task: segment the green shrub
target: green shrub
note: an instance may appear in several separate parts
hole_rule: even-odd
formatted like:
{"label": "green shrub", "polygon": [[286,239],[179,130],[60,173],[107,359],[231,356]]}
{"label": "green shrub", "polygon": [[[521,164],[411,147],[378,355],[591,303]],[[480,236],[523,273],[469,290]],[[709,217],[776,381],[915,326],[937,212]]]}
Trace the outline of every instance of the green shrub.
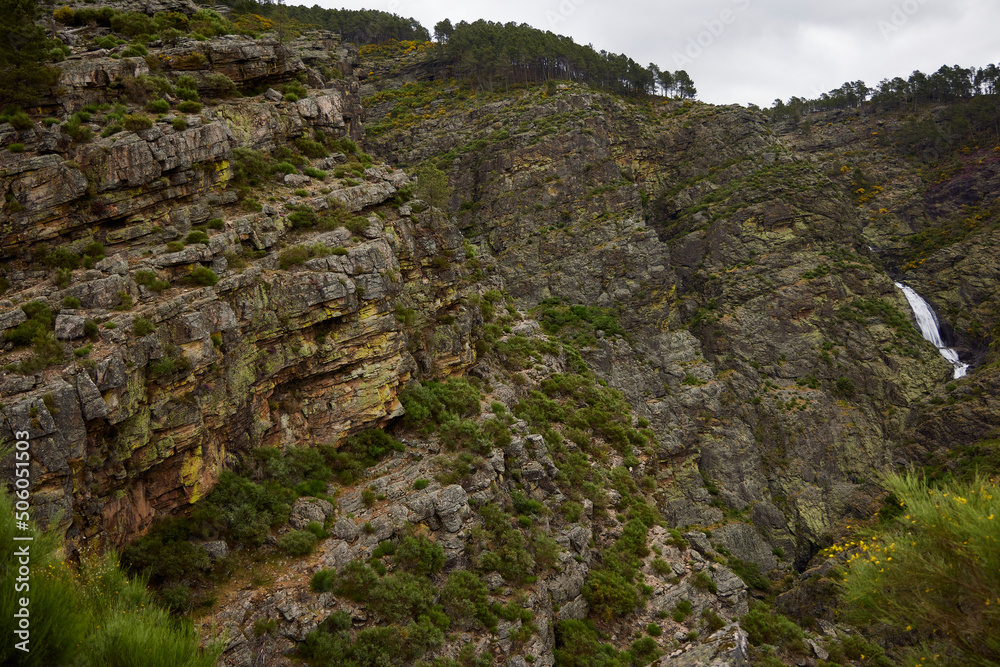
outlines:
{"label": "green shrub", "polygon": [[176,584],[161,589],[159,593],[159,599],[164,606],[172,612],[176,614],[183,614],[190,610],[193,596],[191,588],[185,584]]}
{"label": "green shrub", "polygon": [[185,238],[185,244],[208,244],[210,240],[209,236],[204,231],[198,230],[190,231]]}
{"label": "green shrub", "polygon": [[177,104],[177,108],[181,113],[190,114],[196,114],[201,112],[202,106],[200,102],[189,100],[183,100]]}
{"label": "green shrub", "polygon": [[302,154],[310,158],[323,158],[329,156],[329,151],[323,144],[305,137],[299,137],[292,142]]}
{"label": "green shrub", "polygon": [[171,241],[166,244],[166,248],[168,252],[178,252],[184,249],[185,245],[183,241]]}
{"label": "green shrub", "polygon": [[[846,545],[836,545],[832,552],[851,551],[845,576],[843,598],[849,606],[849,617],[857,622],[884,624],[900,633],[911,631],[928,644],[927,649],[952,652],[957,664],[986,664],[1000,656],[1000,638],[995,631],[1000,619],[1000,552],[995,546],[1000,540],[1000,491],[995,480],[978,473],[968,481],[934,485],[914,475],[888,475],[883,484],[897,499],[904,512],[877,526]],[[913,662],[928,655],[919,651]]]}
{"label": "green shrub", "polygon": [[712,610],[707,608],[702,611],[702,617],[708,630],[709,635],[723,628],[726,624],[725,620]]}
{"label": "green shrub", "polygon": [[308,248],[300,245],[285,249],[279,254],[279,266],[283,269],[287,269],[295,265],[303,264],[306,260],[310,258],[310,254]]}
{"label": "green shrub", "polygon": [[633,583],[620,573],[609,570],[595,570],[588,577],[583,590],[584,595],[590,604],[592,610],[598,617],[607,621],[617,616],[624,616],[633,612],[638,605],[640,600],[639,594]]}
{"label": "green shrub", "polygon": [[175,92],[184,99],[189,100],[199,100],[197,81],[190,75],[180,75],[175,83]]}
{"label": "green shrub", "polygon": [[612,645],[601,642],[601,637],[592,620],[578,620],[568,619],[559,621],[555,625],[555,646],[554,653],[556,664],[568,667],[622,667],[617,650]]}
{"label": "green shrub", "polygon": [[477,422],[471,420],[464,419],[456,421],[449,421],[439,427],[442,442],[448,450],[453,451],[457,449],[468,449],[479,454],[488,454],[492,449],[490,440],[486,436]]}
{"label": "green shrub", "polygon": [[119,44],[124,41],[109,35],[104,37],[98,37],[94,39],[94,43],[100,48],[110,50],[115,48]]}
{"label": "green shrub", "polygon": [[432,429],[437,425],[480,414],[481,393],[464,379],[453,379],[445,382],[432,381],[408,386],[400,395],[400,399],[406,411],[405,423],[412,427],[420,426],[424,430]]}
{"label": "green shrub", "polygon": [[344,226],[355,235],[361,235],[369,228],[370,222],[367,217],[361,216],[356,216],[351,218],[344,223]]}
{"label": "green shrub", "polygon": [[239,92],[235,84],[230,77],[221,73],[211,73],[206,76],[205,83],[206,87],[210,90],[212,95],[219,98],[240,97]]}
{"label": "green shrub", "polygon": [[436,592],[434,587],[426,578],[407,572],[397,572],[379,579],[368,593],[368,608],[383,620],[392,623],[404,623],[426,612],[430,607]]}
{"label": "green shrub", "polygon": [[760,603],[754,605],[748,613],[740,618],[740,624],[748,633],[750,642],[757,647],[765,644],[784,645],[794,641],[801,641],[804,636],[802,629],[787,617],[774,611],[764,604]]}
{"label": "green shrub", "polygon": [[379,580],[378,576],[368,564],[358,561],[352,561],[345,566],[338,576],[334,590],[336,594],[346,597],[357,602],[365,600],[369,593]]}
{"label": "green shrub", "polygon": [[302,556],[311,553],[317,541],[316,535],[308,530],[294,530],[281,537],[278,542],[278,547],[290,555],[295,556]]}
{"label": "green shrub", "polygon": [[140,43],[134,43],[125,48],[120,54],[121,57],[143,57],[148,55],[148,51],[144,45]]}
{"label": "green shrub", "polygon": [[64,130],[70,138],[77,142],[85,142],[90,140],[93,136],[93,132],[90,128],[83,124],[79,117],[75,115],[62,125]]}
{"label": "green shrub", "polygon": [[142,35],[150,35],[157,32],[151,17],[146,14],[138,12],[124,12],[111,15],[110,24],[113,31],[131,37]]}
{"label": "green shrub", "polygon": [[300,206],[293,211],[288,217],[289,222],[293,228],[310,227],[315,226],[318,222],[318,218],[316,212],[308,206]]}
{"label": "green shrub", "polygon": [[156,331],[156,327],[152,322],[145,318],[137,315],[133,320],[133,331],[136,336],[142,337],[150,334]]}
{"label": "green shrub", "polygon": [[20,307],[28,319],[5,333],[5,340],[12,343],[16,346],[25,346],[32,345],[35,340],[44,338],[53,330],[54,316],[50,307],[42,301],[33,301]]}
{"label": "green shrub", "polygon": [[352,484],[366,468],[374,465],[394,451],[405,451],[404,446],[380,429],[371,429],[348,437],[340,448],[332,456],[331,467],[336,475],[343,484]]}
{"label": "green shrub", "polygon": [[444,610],[455,624],[460,627],[467,628],[475,626],[477,622],[487,629],[495,627],[498,619],[491,610],[488,603],[488,589],[479,576],[472,572],[465,570],[457,570],[450,573],[445,584],[441,589],[440,602]]}
{"label": "green shrub", "polygon": [[152,127],[152,120],[145,116],[140,114],[127,114],[124,118],[122,124],[127,131],[136,132],[149,129]]}
{"label": "green shrub", "polygon": [[73,296],[67,296],[63,298],[61,303],[63,308],[72,309],[77,309],[81,307],[81,303],[79,299]]}
{"label": "green shrub", "polygon": [[134,279],[137,284],[144,286],[153,291],[159,293],[170,287],[170,283],[157,277],[156,273],[150,270],[139,270],[134,274]]}
{"label": "green shrub", "polygon": [[146,110],[152,113],[165,113],[169,111],[170,105],[165,99],[159,98],[148,101],[146,104]]}
{"label": "green shrub", "polygon": [[430,481],[426,479],[420,478],[415,481],[413,488],[416,490],[421,490],[425,489],[429,485]]}
{"label": "green shrub", "polygon": [[692,583],[696,588],[716,594],[717,592],[717,584],[703,571],[696,573]]}
{"label": "green shrub", "polygon": [[172,124],[173,129],[178,132],[186,130],[188,127],[187,120],[183,117],[178,116],[173,119]]}
{"label": "green shrub", "polygon": [[219,278],[212,269],[200,265],[193,268],[188,275],[187,279],[194,284],[204,286],[213,286],[218,283]]}
{"label": "green shrub", "polygon": [[312,167],[307,167],[302,170],[305,175],[315,179],[324,180],[326,179],[328,175],[325,171]]}
{"label": "green shrub", "polygon": [[267,155],[255,150],[243,147],[233,148],[233,163],[234,181],[248,185],[257,185],[272,173],[270,165],[271,161]]}
{"label": "green shrub", "polygon": [[12,153],[22,153],[25,147],[23,143],[15,142],[7,146],[7,150],[8,150]]}
{"label": "green shrub", "polygon": [[835,383],[833,394],[846,398],[852,397],[855,392],[855,386],[853,381],[851,378],[844,376],[839,376]]}
{"label": "green shrub", "polygon": [[15,109],[0,114],[0,122],[8,122],[17,130],[26,130],[31,129],[35,126],[33,122],[26,112],[21,109]]}
{"label": "green shrub", "polygon": [[295,174],[299,173],[295,166],[287,162],[279,162],[272,167],[273,173]]}
{"label": "green shrub", "polygon": [[396,549],[395,558],[397,563],[407,570],[422,575],[431,575],[437,573],[444,566],[445,560],[443,548],[438,544],[421,535],[416,537],[408,536],[403,539]]}
{"label": "green shrub", "polygon": [[757,563],[742,560],[731,556],[728,560],[728,566],[751,588],[765,592],[769,591],[771,583],[761,572]]}
{"label": "green shrub", "polygon": [[[287,522],[294,493],[271,486],[264,486],[228,471],[221,474],[219,480],[205,500],[195,506],[192,516],[205,536],[230,538],[238,542],[257,547],[263,543],[271,528]],[[315,541],[315,536],[309,534]]]}
{"label": "green shrub", "polygon": [[335,570],[320,570],[313,574],[310,584],[311,590],[315,592],[325,592],[332,591],[336,583],[337,577]]}

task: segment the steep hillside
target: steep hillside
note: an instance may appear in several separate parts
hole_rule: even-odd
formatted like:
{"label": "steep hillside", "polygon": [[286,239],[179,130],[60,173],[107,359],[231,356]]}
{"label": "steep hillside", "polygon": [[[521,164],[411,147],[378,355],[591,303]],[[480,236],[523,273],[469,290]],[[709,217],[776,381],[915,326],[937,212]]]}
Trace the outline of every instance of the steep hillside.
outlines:
{"label": "steep hillside", "polygon": [[[710,524],[750,514],[784,518],[760,523],[771,541],[802,567],[840,519],[864,517],[878,502],[877,473],[891,466],[910,407],[948,378],[950,369],[911,327],[906,303],[863,236],[864,222],[854,203],[827,176],[774,135],[763,118],[747,110],[678,102],[635,103],[571,86],[524,90],[476,105],[474,96],[453,110],[442,99],[454,84],[443,81],[385,90],[368,98],[374,130],[369,139],[374,154],[417,168],[430,164],[450,175],[451,205],[464,232],[492,254],[518,304],[528,308],[556,299],[567,304],[596,304],[618,313],[624,332],[582,344],[583,355],[611,385],[623,390],[638,413],[651,422],[656,433],[661,507],[675,525]],[[396,130],[379,117],[417,99],[435,112],[415,109]]]}
{"label": "steep hillside", "polygon": [[[912,463],[941,478],[997,463],[995,242],[1000,149],[976,145],[908,158],[947,107],[895,113],[826,112],[784,121],[747,108],[614,93],[579,83],[476,85],[430,41],[358,46],[273,16],[225,16],[174,0],[58,8],[51,26],[65,47],[58,90],[32,110],[5,112],[0,128],[0,439],[30,432],[33,518],[64,532],[66,553],[77,559],[87,545],[122,548],[125,566],[148,575],[161,603],[198,620],[203,638],[226,633],[222,665],[586,665],[791,664],[892,664],[908,639],[843,624],[836,607],[839,552],[823,550],[888,508],[882,475]],[[946,337],[974,367],[963,380],[915,328],[898,280],[913,286],[937,308]],[[367,35],[351,15],[309,12]],[[424,30],[396,16],[385,30]]]}

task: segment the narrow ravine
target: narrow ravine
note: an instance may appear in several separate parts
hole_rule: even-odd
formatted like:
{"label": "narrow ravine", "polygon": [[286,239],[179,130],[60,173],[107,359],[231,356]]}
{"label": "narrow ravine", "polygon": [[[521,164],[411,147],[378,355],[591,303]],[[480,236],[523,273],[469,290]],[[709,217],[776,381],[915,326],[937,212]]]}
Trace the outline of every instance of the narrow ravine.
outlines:
{"label": "narrow ravine", "polygon": [[912,288],[896,281],[895,284],[904,294],[913,312],[918,327],[924,338],[936,346],[940,353],[954,368],[954,380],[966,376],[969,365],[961,361],[958,354],[955,350],[944,345],[940,335],[939,322],[933,310],[927,302]]}

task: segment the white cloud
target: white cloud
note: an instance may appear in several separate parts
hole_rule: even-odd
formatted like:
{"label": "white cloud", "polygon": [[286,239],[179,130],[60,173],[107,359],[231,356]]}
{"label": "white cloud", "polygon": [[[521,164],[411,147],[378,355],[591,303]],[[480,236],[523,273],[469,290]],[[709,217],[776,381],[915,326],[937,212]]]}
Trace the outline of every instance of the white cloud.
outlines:
{"label": "white cloud", "polygon": [[[322,0],[320,6],[377,9],[417,19],[431,32],[438,21],[448,17],[452,22],[480,20],[523,23],[573,37],[576,42],[617,53],[624,53],[643,65],[652,62],[665,69],[686,69],[694,80],[702,100],[719,104],[751,102],[768,107],[775,98],[812,97],[859,78],[872,87],[884,78],[906,77],[915,69],[930,73],[944,65],[981,66],[1000,62],[1000,43],[995,34],[1000,21],[1000,3],[987,0],[843,0],[836,2],[805,2],[798,0],[678,0],[668,3],[643,0],[612,2],[605,0],[488,0],[474,3],[451,0],[387,0],[375,3],[347,0],[341,4]],[[676,65],[675,54],[687,59]]]}

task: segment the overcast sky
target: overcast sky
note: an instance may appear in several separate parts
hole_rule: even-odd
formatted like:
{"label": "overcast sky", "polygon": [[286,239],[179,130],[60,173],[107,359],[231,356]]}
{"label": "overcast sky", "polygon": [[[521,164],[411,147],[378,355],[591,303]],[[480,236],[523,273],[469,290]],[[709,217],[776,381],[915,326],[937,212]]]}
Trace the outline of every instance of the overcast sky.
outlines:
{"label": "overcast sky", "polygon": [[[479,19],[523,23],[573,37],[575,42],[630,56],[642,65],[653,63],[666,70],[686,69],[695,81],[699,99],[716,104],[754,103],[768,108],[775,98],[815,97],[846,82],[860,79],[872,87],[884,78],[907,77],[915,68],[930,74],[944,64],[981,67],[990,63],[1000,64],[1000,3],[995,0],[846,0],[819,2],[807,0],[676,0],[667,3],[642,0],[314,0],[324,8],[377,9],[416,19],[432,33],[434,24],[447,17],[454,23]],[[308,0],[288,0],[289,4],[315,4]]]}

